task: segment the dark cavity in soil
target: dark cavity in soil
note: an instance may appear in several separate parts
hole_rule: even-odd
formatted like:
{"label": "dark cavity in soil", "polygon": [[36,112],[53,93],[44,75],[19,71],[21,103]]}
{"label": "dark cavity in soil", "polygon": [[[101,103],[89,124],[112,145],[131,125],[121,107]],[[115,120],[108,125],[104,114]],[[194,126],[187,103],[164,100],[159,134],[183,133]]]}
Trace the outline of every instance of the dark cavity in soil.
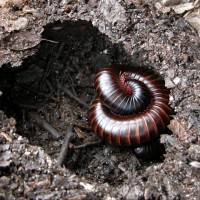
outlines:
{"label": "dark cavity in soil", "polygon": [[[124,51],[121,44],[114,44],[104,35],[99,32],[92,24],[85,21],[74,22],[68,21],[63,23],[57,22],[46,26],[42,36],[43,39],[38,48],[38,52],[35,56],[25,59],[21,67],[17,69],[5,66],[0,69],[0,89],[3,93],[0,100],[2,110],[9,116],[13,116],[17,122],[17,132],[23,136],[27,137],[31,144],[43,147],[47,153],[56,159],[58,157],[68,125],[72,123],[74,128],[73,130],[74,134],[70,142],[68,155],[65,162],[66,166],[72,169],[79,175],[100,182],[107,182],[113,185],[123,181],[127,174],[123,172],[123,168],[129,171],[135,171],[141,164],[139,160],[134,156],[132,149],[128,148],[114,147],[106,144],[93,142],[99,139],[92,134],[88,124],[87,117],[88,107],[95,95],[93,84],[94,77],[99,68],[108,64],[115,63],[135,64]],[[90,143],[95,144],[88,147],[80,148],[80,145]],[[152,164],[149,162],[145,163],[144,167]],[[73,149],[74,146],[79,148]],[[69,91],[66,94],[65,90]]]}

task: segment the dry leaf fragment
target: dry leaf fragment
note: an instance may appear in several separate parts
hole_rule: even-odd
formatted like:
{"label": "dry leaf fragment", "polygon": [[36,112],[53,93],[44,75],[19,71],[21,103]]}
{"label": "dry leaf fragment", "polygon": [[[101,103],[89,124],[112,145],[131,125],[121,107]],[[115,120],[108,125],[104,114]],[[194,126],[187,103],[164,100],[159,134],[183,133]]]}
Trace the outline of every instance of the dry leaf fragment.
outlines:
{"label": "dry leaf fragment", "polygon": [[198,168],[200,169],[200,162],[194,161],[190,162],[189,165],[193,167]]}
{"label": "dry leaf fragment", "polygon": [[184,128],[180,123],[178,120],[174,119],[172,120],[171,121],[169,126],[168,124],[168,128],[177,136],[180,141],[184,141],[188,139],[190,135],[189,136],[189,131]]}
{"label": "dry leaf fragment", "polygon": [[172,6],[172,8],[177,14],[181,14],[194,8],[195,7],[193,3],[183,3],[185,4],[181,4],[174,6]]}
{"label": "dry leaf fragment", "polygon": [[74,131],[75,131],[79,138],[85,138],[86,137],[86,133],[82,131],[79,127],[74,127]]}
{"label": "dry leaf fragment", "polygon": [[4,137],[7,141],[12,142],[12,137],[11,137],[7,134],[4,132],[0,132],[0,137]]}

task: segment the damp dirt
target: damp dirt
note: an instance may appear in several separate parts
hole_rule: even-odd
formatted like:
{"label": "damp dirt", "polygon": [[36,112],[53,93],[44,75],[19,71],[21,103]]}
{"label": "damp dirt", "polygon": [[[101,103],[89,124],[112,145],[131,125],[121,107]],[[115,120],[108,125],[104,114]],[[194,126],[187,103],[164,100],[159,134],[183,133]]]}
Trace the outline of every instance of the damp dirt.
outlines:
{"label": "damp dirt", "polygon": [[[1,46],[2,63],[4,63],[0,69],[0,89],[2,93],[0,100],[0,126],[1,130],[0,135],[0,195],[2,199],[166,199],[199,199],[200,177],[199,138],[200,128],[199,119],[200,115],[199,110],[200,46],[196,32],[178,15],[173,12],[161,13],[150,4],[132,2],[116,3],[112,13],[120,13],[120,15],[110,15],[105,6],[113,6],[112,1],[104,2],[93,1],[78,3],[73,1],[67,5],[63,0],[60,4],[50,4],[45,8],[46,2],[36,5],[34,0],[32,4],[23,5],[19,3],[10,9],[8,5],[4,11],[9,10],[13,16],[22,11],[31,24],[20,18],[20,23],[16,22],[2,30],[3,46]],[[141,159],[136,157],[132,148],[123,148],[106,144],[93,134],[88,124],[88,108],[95,95],[94,84],[94,77],[100,67],[113,63],[119,63],[149,67],[160,74],[166,85],[170,90],[170,105],[176,111],[169,126],[170,134],[164,132],[160,141],[165,147],[165,152],[161,159]],[[73,126],[71,138],[68,142],[67,156],[62,161],[62,166],[58,166],[58,161],[70,124]],[[37,34],[34,34],[30,27],[34,27]]]}

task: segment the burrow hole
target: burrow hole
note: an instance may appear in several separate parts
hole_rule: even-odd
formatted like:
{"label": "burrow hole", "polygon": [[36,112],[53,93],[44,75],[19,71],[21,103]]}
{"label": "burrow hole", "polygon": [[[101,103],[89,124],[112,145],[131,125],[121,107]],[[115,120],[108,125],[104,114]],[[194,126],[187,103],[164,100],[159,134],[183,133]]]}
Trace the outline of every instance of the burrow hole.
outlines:
{"label": "burrow hole", "polygon": [[[46,153],[54,158],[58,157],[68,125],[72,123],[74,128],[73,132],[75,133],[72,138],[71,144],[78,146],[87,142],[94,136],[87,127],[88,123],[87,118],[88,108],[80,103],[76,101],[64,92],[65,89],[85,103],[88,106],[95,95],[93,84],[95,74],[100,67],[113,63],[132,63],[131,58],[125,52],[121,44],[113,44],[108,37],[100,33],[97,28],[93,27],[91,23],[84,21],[67,21],[63,23],[59,22],[47,25],[42,35],[45,40],[41,41],[38,47],[38,51],[33,57],[25,59],[21,67],[15,68],[4,66],[0,69],[0,90],[4,93],[1,97],[1,108],[7,115],[15,118],[17,122],[17,133],[29,139],[31,144],[43,147]],[[79,175],[98,182],[108,182],[114,185],[126,179],[126,174],[122,169],[123,167],[132,172],[137,167],[137,162],[130,149],[115,147],[109,145],[99,144],[88,148],[70,149],[65,162],[66,166],[74,171]],[[59,134],[53,134],[46,130],[44,123],[50,124]],[[118,166],[123,163],[121,167]]]}

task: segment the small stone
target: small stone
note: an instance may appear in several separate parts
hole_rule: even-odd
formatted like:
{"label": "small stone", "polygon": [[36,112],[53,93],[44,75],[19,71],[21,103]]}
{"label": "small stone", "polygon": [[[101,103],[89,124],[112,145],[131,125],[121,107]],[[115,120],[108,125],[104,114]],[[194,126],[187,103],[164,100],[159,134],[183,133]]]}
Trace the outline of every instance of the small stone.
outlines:
{"label": "small stone", "polygon": [[12,183],[10,186],[10,188],[12,191],[18,188],[19,184],[17,183]]}
{"label": "small stone", "polygon": [[173,38],[174,36],[173,32],[171,31],[166,31],[165,33],[166,37],[167,35],[169,39]]}
{"label": "small stone", "polygon": [[182,76],[181,86],[183,87],[183,88],[187,86],[187,82],[188,80],[187,76]]}
{"label": "small stone", "polygon": [[53,141],[52,144],[53,146],[57,147],[61,146],[61,143],[58,141]]}
{"label": "small stone", "polygon": [[174,97],[170,95],[169,98],[170,101],[173,101],[174,99]]}
{"label": "small stone", "polygon": [[200,96],[200,90],[194,90],[194,94],[198,96]]}
{"label": "small stone", "polygon": [[2,186],[7,187],[10,183],[10,178],[6,176],[2,176],[0,179],[0,185],[4,185]]}
{"label": "small stone", "polygon": [[175,86],[175,85],[171,80],[170,78],[165,78],[165,86],[168,88],[174,88]]}
{"label": "small stone", "polygon": [[174,69],[170,68],[172,69],[168,69],[167,72],[168,77],[172,79],[173,77],[174,79],[175,73]]}
{"label": "small stone", "polygon": [[14,30],[18,30],[25,29],[27,27],[28,23],[28,19],[24,17],[21,17],[19,18],[15,21],[14,22],[11,29]]}
{"label": "small stone", "polygon": [[177,78],[174,78],[173,83],[174,81],[175,85],[178,85],[180,83],[181,79],[179,77],[175,77]]}
{"label": "small stone", "polygon": [[191,159],[193,160],[200,161],[200,146],[198,145],[193,144],[189,147],[188,152],[188,154]]}
{"label": "small stone", "polygon": [[15,126],[16,124],[16,120],[15,119],[11,117],[10,120],[10,124],[11,126]]}
{"label": "small stone", "polygon": [[189,163],[190,166],[200,169],[200,162],[194,161],[193,161]]}
{"label": "small stone", "polygon": [[1,161],[0,164],[0,168],[5,168],[10,166],[11,161]]}

